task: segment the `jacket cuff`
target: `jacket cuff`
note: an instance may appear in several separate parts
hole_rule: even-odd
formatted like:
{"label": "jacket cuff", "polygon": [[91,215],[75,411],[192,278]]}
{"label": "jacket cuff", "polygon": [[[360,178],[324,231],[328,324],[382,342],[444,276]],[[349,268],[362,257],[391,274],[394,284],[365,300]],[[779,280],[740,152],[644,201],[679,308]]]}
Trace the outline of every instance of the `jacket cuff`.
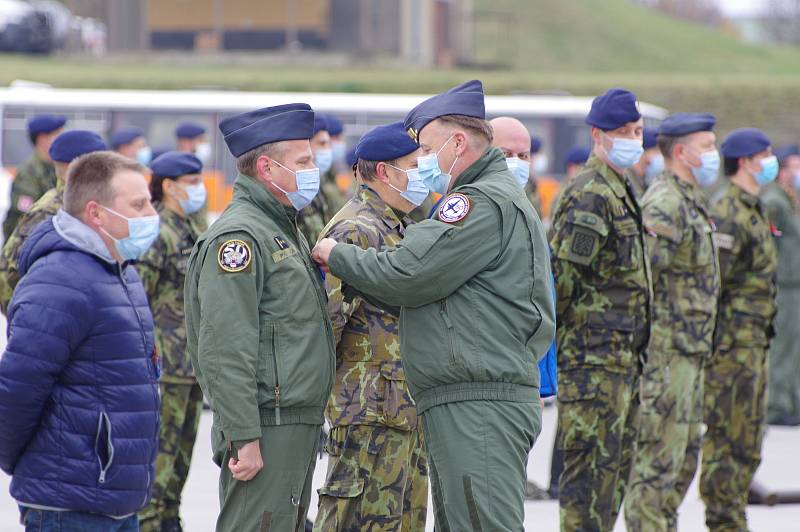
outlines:
{"label": "jacket cuff", "polygon": [[231,429],[222,431],[226,441],[229,445],[233,443],[248,443],[257,439],[260,439],[262,435],[262,430],[260,426],[259,427],[246,429]]}

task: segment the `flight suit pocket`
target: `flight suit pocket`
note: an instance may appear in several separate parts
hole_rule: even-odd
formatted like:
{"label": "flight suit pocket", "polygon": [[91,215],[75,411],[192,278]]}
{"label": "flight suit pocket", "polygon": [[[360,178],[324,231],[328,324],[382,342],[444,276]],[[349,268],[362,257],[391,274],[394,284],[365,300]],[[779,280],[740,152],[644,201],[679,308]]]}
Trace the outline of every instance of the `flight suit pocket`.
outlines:
{"label": "flight suit pocket", "polygon": [[559,428],[557,432],[557,448],[564,450],[581,450],[593,448],[597,438],[597,426],[599,419],[597,400],[599,387],[592,374],[594,368],[581,368],[583,369],[566,371],[559,373],[559,391],[558,395],[559,415]]}
{"label": "flight suit pocket", "polygon": [[410,251],[418,260],[422,260],[425,256],[438,241],[454,229],[453,227],[440,223],[432,223],[430,224],[425,224],[424,229],[416,228],[412,233],[410,230],[408,236],[403,240],[401,245]]}
{"label": "flight suit pocket", "polygon": [[258,387],[258,401],[261,406],[267,403],[274,400],[275,389],[279,384],[277,352],[277,329],[274,323],[267,321],[262,321],[259,333],[259,352],[257,377]]}

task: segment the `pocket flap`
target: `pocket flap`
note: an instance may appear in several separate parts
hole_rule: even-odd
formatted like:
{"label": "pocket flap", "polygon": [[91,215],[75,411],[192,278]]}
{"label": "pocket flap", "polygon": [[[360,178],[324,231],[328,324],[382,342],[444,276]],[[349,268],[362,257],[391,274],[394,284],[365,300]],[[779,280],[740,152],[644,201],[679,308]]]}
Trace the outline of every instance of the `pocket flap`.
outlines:
{"label": "pocket flap", "polygon": [[406,236],[400,244],[407,249],[420,261],[440,239],[454,229],[453,227],[438,221],[426,221],[409,227]]}
{"label": "pocket flap", "polygon": [[400,361],[394,362],[385,362],[381,365],[380,372],[382,377],[387,380],[394,381],[405,381],[406,379],[404,370]]}
{"label": "pocket flap", "polygon": [[608,227],[606,221],[598,215],[592,212],[587,211],[575,210],[569,216],[568,221],[574,225],[583,227],[591,230],[603,237],[608,236]]}
{"label": "pocket flap", "polygon": [[354,498],[359,496],[362,494],[364,487],[364,479],[355,479],[357,480],[336,481],[324,484],[318,491],[319,496],[328,496],[338,498]]}
{"label": "pocket flap", "polygon": [[591,328],[599,328],[631,332],[635,330],[636,326],[635,316],[629,315],[625,315],[621,313],[613,311],[607,311],[603,313],[592,313],[587,315],[587,326]]}

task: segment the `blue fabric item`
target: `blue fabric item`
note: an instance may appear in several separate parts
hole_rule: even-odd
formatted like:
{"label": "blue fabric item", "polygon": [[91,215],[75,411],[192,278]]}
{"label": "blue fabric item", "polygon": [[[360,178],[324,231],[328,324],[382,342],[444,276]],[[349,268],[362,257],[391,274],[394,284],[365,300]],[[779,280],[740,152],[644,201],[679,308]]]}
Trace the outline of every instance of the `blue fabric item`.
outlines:
{"label": "blue fabric item", "polygon": [[442,116],[451,115],[459,115],[485,119],[484,93],[481,81],[473,80],[464,83],[445,92],[432,97],[424,101],[412,109],[404,119],[404,128],[415,142],[418,142],[419,132],[430,122]]}
{"label": "blue fabric item", "polygon": [[136,513],[149,502],[159,435],[159,403],[152,316],[142,284],[133,266],[116,264],[98,233],[63,211],[39,225],[23,245],[18,271],[24,276],[17,287],[8,311],[8,344],[0,362],[0,469],[12,476],[10,493],[19,504],[121,517]]}
{"label": "blue fabric item", "polygon": [[125,127],[114,131],[110,136],[109,143],[113,149],[117,149],[119,147],[130,143],[140,137],[144,137],[144,131],[140,128],[133,126],[129,127]]}
{"label": "blue fabric item", "polygon": [[643,149],[646,150],[656,147],[657,141],[658,130],[654,128],[648,127],[644,127],[643,134]]}
{"label": "blue fabric item", "polygon": [[66,118],[62,116],[50,115],[39,115],[30,119],[27,124],[28,134],[32,136],[44,133],[49,133],[63,127],[66,123]]}
{"label": "blue fabric item", "polygon": [[358,159],[355,152],[355,147],[354,147],[347,151],[346,160],[348,167],[352,167],[357,163]]}
{"label": "blue fabric item", "polygon": [[588,125],[593,126],[605,131],[613,130],[621,127],[628,123],[638,121],[641,117],[638,102],[634,93],[622,88],[612,88],[602,95],[595,98],[592,103],[591,109],[585,120]]}
{"label": "blue fabric item", "polygon": [[774,154],[778,157],[779,162],[784,163],[787,158],[793,156],[800,156],[800,146],[796,144],[782,146],[774,150]]}
{"label": "blue fabric item", "polygon": [[154,160],[166,153],[173,150],[173,147],[170,145],[160,145],[152,148],[152,160]]}
{"label": "blue fabric item", "polygon": [[587,147],[583,146],[572,146],[567,152],[565,158],[565,166],[569,164],[576,164],[581,165],[585,164],[591,154],[591,149]]}
{"label": "blue fabric item", "polygon": [[658,131],[659,135],[678,137],[698,132],[707,131],[713,131],[716,123],[716,117],[709,113],[676,113],[667,117],[660,125]]}
{"label": "blue fabric item", "polygon": [[[544,398],[557,395],[558,386],[557,383],[558,379],[557,362],[557,347],[555,337],[544,358],[539,361],[540,379],[540,397]],[[556,299],[555,282],[554,277],[551,273],[551,278],[553,289],[553,301]]]}
{"label": "blue fabric item", "polygon": [[236,158],[252,149],[265,144],[289,140],[297,140],[310,139],[314,133],[314,126],[315,114],[309,105],[302,103],[295,103],[264,108],[226,118],[220,122],[219,128],[230,151]]}
{"label": "blue fabric item", "polygon": [[321,131],[328,131],[329,133],[327,117],[320,113],[315,113],[314,115],[313,132],[312,136],[316,134]]}
{"label": "blue fabric item", "polygon": [[754,128],[741,128],[733,131],[726,137],[721,146],[721,151],[724,157],[729,158],[749,157],[764,151],[772,144],[769,139],[761,130]]}
{"label": "blue fabric item", "polygon": [[368,161],[390,161],[404,156],[417,150],[419,146],[408,135],[402,123],[398,121],[391,124],[379,126],[366,133],[360,140],[356,146],[355,151],[356,158]]}
{"label": "blue fabric item", "polygon": [[189,174],[198,174],[202,172],[203,165],[199,158],[190,153],[174,151],[168,151],[157,158],[150,163],[150,168],[155,176],[162,177],[175,178]]}
{"label": "blue fabric item", "polygon": [[206,128],[198,123],[190,122],[182,122],[175,128],[175,134],[177,138],[192,139],[204,135],[206,132]]}
{"label": "blue fabric item", "polygon": [[537,154],[541,149],[543,145],[543,142],[540,137],[532,135],[531,138],[531,155]]}
{"label": "blue fabric item", "polygon": [[328,131],[331,136],[336,136],[342,134],[344,130],[344,125],[340,119],[334,115],[330,114],[325,115],[327,121]]}
{"label": "blue fabric item", "polygon": [[96,133],[84,130],[71,130],[62,133],[55,138],[49,149],[49,155],[53,161],[68,163],[80,156],[91,152],[108,150],[108,146],[104,140]]}
{"label": "blue fabric item", "polygon": [[62,532],[69,531],[94,532],[139,532],[138,516],[134,515],[123,519],[114,519],[110,517],[97,514],[66,511],[50,511],[26,508],[21,508],[22,517],[26,532]]}

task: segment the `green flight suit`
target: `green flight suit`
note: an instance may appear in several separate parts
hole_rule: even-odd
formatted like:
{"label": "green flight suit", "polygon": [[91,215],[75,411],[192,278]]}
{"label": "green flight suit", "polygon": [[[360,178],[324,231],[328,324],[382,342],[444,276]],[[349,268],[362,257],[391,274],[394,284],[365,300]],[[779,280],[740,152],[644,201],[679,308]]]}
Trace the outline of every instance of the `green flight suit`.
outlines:
{"label": "green flight suit", "polygon": [[[302,530],[306,519],[320,428],[334,377],[335,346],[326,307],[326,297],[319,270],[311,260],[307,242],[295,226],[296,210],[282,205],[264,187],[251,178],[240,174],[235,181],[233,200],[210,229],[200,236],[190,258],[185,287],[185,306],[188,349],[194,371],[214,414],[212,441],[215,462],[222,468],[220,479],[220,513],[216,530],[241,532]],[[260,438],[264,467],[249,483],[232,479],[227,463],[244,444]]]}
{"label": "green flight suit", "polygon": [[18,168],[11,189],[11,198],[10,207],[3,225],[3,232],[6,238],[10,236],[17,224],[21,215],[29,211],[37,200],[49,190],[55,188],[57,184],[57,179],[53,163],[43,160],[35,153]]}
{"label": "green flight suit", "polygon": [[527,456],[541,428],[538,360],[546,354],[554,334],[554,313],[547,246],[541,221],[509,172],[502,151],[492,148],[456,178],[454,187],[439,205],[434,219],[411,225],[396,249],[379,251],[341,243],[333,248],[329,262],[332,274],[362,293],[370,295],[387,305],[400,306],[400,350],[406,375],[421,418],[430,468],[437,531],[522,529]]}

